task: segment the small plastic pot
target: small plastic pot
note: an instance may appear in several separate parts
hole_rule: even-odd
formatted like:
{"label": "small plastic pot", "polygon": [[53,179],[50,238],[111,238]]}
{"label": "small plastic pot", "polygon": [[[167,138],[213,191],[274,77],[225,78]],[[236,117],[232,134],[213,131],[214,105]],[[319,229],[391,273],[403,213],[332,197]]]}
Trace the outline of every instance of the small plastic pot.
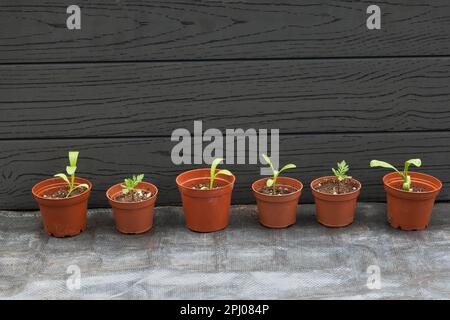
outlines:
{"label": "small plastic pot", "polygon": [[259,220],[262,225],[269,228],[285,228],[296,223],[297,208],[303,187],[302,183],[296,179],[285,177],[277,177],[277,186],[287,186],[295,188],[297,190],[291,194],[283,195],[270,195],[259,192],[266,185],[266,181],[270,178],[264,178],[256,181],[252,184],[252,188],[257,204]]}
{"label": "small plastic pot", "polygon": [[321,192],[315,189],[315,186],[326,181],[337,179],[333,176],[325,176],[312,181],[310,185],[315,202],[316,210],[316,217],[319,223],[328,227],[343,227],[349,225],[353,222],[356,208],[357,201],[361,188],[361,183],[355,179],[351,180],[358,186],[356,190],[345,194],[329,194]]}
{"label": "small plastic pot", "polygon": [[424,192],[411,192],[400,190],[404,180],[395,172],[384,175],[383,179],[384,187],[387,194],[387,209],[388,221],[392,227],[404,230],[422,230],[427,228],[431,218],[432,210],[434,206],[434,202],[442,187],[442,182],[433,176],[421,173],[413,172],[409,172],[412,182],[412,186],[423,188],[430,191]]}
{"label": "small plastic pot", "polygon": [[122,188],[121,184],[117,184],[109,188],[106,193],[109,202],[113,210],[116,228],[119,232],[127,234],[138,234],[146,232],[152,228],[154,212],[154,207],[157,197],[158,190],[156,186],[147,182],[141,182],[135,188],[151,192],[153,194],[150,198],[140,202],[129,203],[116,201],[115,198],[122,192]]}
{"label": "small plastic pot", "polygon": [[176,180],[182,200],[186,225],[190,230],[198,232],[212,232],[221,230],[227,227],[229,219],[229,210],[231,203],[231,196],[235,180],[234,176],[219,175],[215,180],[215,184],[218,188],[211,190],[205,190],[193,189],[192,187],[200,183],[209,183],[210,177],[210,168],[206,169],[197,169],[184,172],[177,176]]}
{"label": "small plastic pot", "polygon": [[71,197],[63,199],[56,199],[44,198],[43,195],[48,195],[62,188],[67,187],[67,183],[59,178],[55,178],[47,179],[36,184],[32,189],[33,196],[39,204],[40,210],[43,220],[45,230],[48,235],[56,237],[64,237],[77,235],[86,229],[88,201],[92,188],[91,182],[79,177],[75,177],[75,184],[87,184],[90,188],[81,194]]}

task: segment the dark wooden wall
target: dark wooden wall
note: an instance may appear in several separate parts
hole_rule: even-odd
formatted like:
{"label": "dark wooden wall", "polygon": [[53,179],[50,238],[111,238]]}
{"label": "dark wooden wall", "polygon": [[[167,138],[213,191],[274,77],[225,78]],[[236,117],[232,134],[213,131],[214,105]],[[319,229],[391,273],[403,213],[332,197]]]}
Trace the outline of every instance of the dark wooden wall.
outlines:
{"label": "dark wooden wall", "polygon": [[[407,158],[420,157],[424,162],[422,170],[441,178],[446,185],[450,180],[450,3],[446,0],[351,1],[347,0],[262,0],[222,1],[86,0],[69,1],[27,0],[1,0],[0,5],[0,209],[35,209],[30,189],[34,183],[64,169],[69,149],[80,149],[79,174],[90,179],[96,186],[90,203],[93,207],[106,206],[104,190],[131,173],[143,173],[160,187],[159,205],[180,203],[174,179],[178,173],[194,166],[174,166],[170,162],[171,134],[174,129],[184,127],[192,130],[194,120],[203,120],[205,128],[280,128],[281,163],[294,162],[299,166],[289,174],[308,184],[315,177],[327,174],[336,161],[346,159],[352,167],[352,175],[363,182],[362,201],[384,201],[381,178],[385,171],[367,168],[371,159],[378,158],[399,164]],[[259,166],[227,166],[238,176],[234,196],[234,203],[253,203],[250,185],[259,175]],[[70,31],[66,28],[66,7],[73,3],[82,8],[82,30]],[[366,29],[366,7],[377,3],[382,9],[382,30]],[[438,199],[450,201],[450,190],[445,186]],[[302,197],[305,202],[312,201],[308,188]]]}

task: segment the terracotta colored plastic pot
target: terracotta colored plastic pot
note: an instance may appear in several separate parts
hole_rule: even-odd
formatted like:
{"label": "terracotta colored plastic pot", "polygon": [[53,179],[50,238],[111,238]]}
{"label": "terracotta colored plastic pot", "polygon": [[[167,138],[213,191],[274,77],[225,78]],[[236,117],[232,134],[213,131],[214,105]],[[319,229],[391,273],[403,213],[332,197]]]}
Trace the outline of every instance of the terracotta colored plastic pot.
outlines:
{"label": "terracotta colored plastic pot", "polygon": [[266,185],[267,177],[256,181],[251,185],[256,199],[258,210],[259,220],[262,225],[271,228],[285,228],[296,223],[297,207],[303,186],[301,182],[295,179],[286,177],[277,177],[277,186],[287,186],[295,188],[297,190],[291,194],[283,195],[270,195],[259,192]]}
{"label": "terracotta colored plastic pot", "polygon": [[151,229],[153,224],[154,206],[157,196],[158,190],[156,186],[150,183],[142,182],[135,188],[151,192],[153,194],[150,198],[140,202],[129,203],[116,201],[115,198],[122,192],[122,188],[121,184],[117,184],[108,189],[106,193],[109,202],[112,207],[117,230],[126,234],[137,234],[146,232]]}
{"label": "terracotta colored plastic pot", "polygon": [[75,236],[85,230],[86,224],[88,201],[92,188],[92,184],[87,180],[82,178],[76,177],[75,184],[87,184],[90,188],[81,194],[65,199],[56,199],[44,198],[43,195],[52,193],[59,189],[66,187],[68,185],[61,178],[53,178],[42,181],[36,184],[32,189],[33,195],[39,205],[45,229],[48,235],[58,237]]}
{"label": "terracotta colored plastic pot", "polygon": [[321,192],[315,189],[314,186],[325,181],[336,179],[334,176],[325,176],[312,181],[310,185],[315,202],[316,210],[316,217],[319,223],[328,227],[343,227],[349,225],[353,222],[357,201],[361,188],[361,184],[357,179],[352,179],[353,182],[358,185],[357,189],[351,193],[333,195]]}
{"label": "terracotta colored plastic pot", "polygon": [[231,196],[235,180],[234,176],[219,175],[215,180],[215,184],[218,188],[211,190],[204,190],[194,189],[191,187],[200,183],[205,183],[209,184],[210,168],[207,169],[197,169],[184,172],[177,176],[176,181],[181,195],[186,225],[190,230],[198,232],[211,232],[221,230],[227,227],[229,218],[229,210],[231,202]]}
{"label": "terracotta colored plastic pot", "polygon": [[442,182],[435,177],[421,173],[409,172],[412,182],[412,186],[423,188],[430,191],[424,192],[411,192],[400,190],[404,180],[395,172],[386,175],[382,178],[387,195],[387,208],[388,220],[391,226],[395,228],[399,228],[403,230],[421,230],[427,227],[431,218],[432,210],[437,196],[442,187]]}

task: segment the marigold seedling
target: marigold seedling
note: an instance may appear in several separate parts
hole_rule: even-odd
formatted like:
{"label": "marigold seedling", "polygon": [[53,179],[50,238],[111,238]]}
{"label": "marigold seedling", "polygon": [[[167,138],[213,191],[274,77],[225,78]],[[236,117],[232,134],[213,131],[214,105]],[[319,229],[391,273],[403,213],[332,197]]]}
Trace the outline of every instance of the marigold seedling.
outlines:
{"label": "marigold seedling", "polygon": [[352,178],[351,176],[347,176],[346,174],[349,170],[349,167],[345,160],[342,161],[337,163],[337,169],[333,168],[332,167],[332,171],[336,177],[340,182],[346,180],[346,179],[350,179]]}
{"label": "marigold seedling", "polygon": [[229,170],[223,169],[216,172],[216,169],[219,164],[225,159],[221,158],[217,158],[212,162],[210,170],[210,177],[209,190],[212,190],[214,187],[214,182],[218,175],[224,175],[231,176],[233,175]]}
{"label": "marigold seedling", "polygon": [[373,167],[381,167],[385,168],[392,169],[396,172],[402,177],[403,181],[402,189],[406,191],[412,191],[411,186],[411,178],[408,174],[408,171],[411,164],[417,167],[420,167],[422,163],[421,164],[421,159],[411,159],[405,162],[405,163],[403,172],[401,172],[396,168],[390,164],[389,163],[377,160],[373,160],[370,162],[370,166]]}
{"label": "marigold seedling", "polygon": [[337,163],[337,168],[332,168],[332,171],[338,180],[338,192],[340,192],[341,188],[341,184],[344,180],[353,178],[350,176],[346,175],[349,170],[349,166],[346,162],[345,160],[342,161]]}
{"label": "marigold seedling", "polygon": [[138,192],[139,190],[135,188],[139,185],[138,184],[142,182],[144,178],[144,174],[140,174],[138,175],[133,175],[132,178],[128,178],[124,179],[124,184],[121,185],[123,189],[122,188],[122,193],[125,194],[127,194],[133,191]]}
{"label": "marigold seedling", "polygon": [[279,175],[279,174],[288,169],[291,169],[296,168],[296,164],[288,164],[284,166],[281,170],[276,170],[271,160],[267,155],[263,154],[262,155],[265,161],[269,164],[271,169],[273,173],[273,177],[268,179],[266,182],[266,186],[268,187],[272,187],[273,189],[273,194],[276,194],[276,182]]}
{"label": "marigold seedling", "polygon": [[[68,184],[69,188],[66,198],[70,197],[73,191],[77,189],[82,188],[88,189],[90,187],[86,184],[81,184],[75,185],[75,173],[77,169],[77,166],[76,166],[79,153],[78,151],[69,151],[69,158],[70,166],[67,166],[66,169],[67,175],[66,174],[62,173],[56,174],[55,177],[58,177],[62,179]],[[67,176],[68,174],[70,176],[70,180]]]}

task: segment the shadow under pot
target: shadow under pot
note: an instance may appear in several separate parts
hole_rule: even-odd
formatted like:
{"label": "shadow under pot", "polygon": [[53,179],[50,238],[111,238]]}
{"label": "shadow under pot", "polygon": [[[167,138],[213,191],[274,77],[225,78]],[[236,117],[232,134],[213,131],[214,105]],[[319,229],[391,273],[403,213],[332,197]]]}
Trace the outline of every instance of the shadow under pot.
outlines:
{"label": "shadow under pot", "polygon": [[193,231],[200,232],[212,232],[221,230],[227,227],[229,219],[229,211],[231,203],[231,196],[235,180],[235,176],[219,175],[214,182],[215,188],[211,190],[204,190],[195,188],[200,185],[209,185],[210,179],[210,168],[206,169],[197,169],[184,172],[177,176],[176,181],[182,200],[186,227]]}
{"label": "shadow under pot", "polygon": [[62,198],[54,197],[62,190],[67,190],[67,183],[59,178],[55,178],[47,179],[36,184],[32,189],[33,195],[39,205],[46,233],[51,236],[60,237],[74,236],[79,234],[86,229],[87,212],[88,206],[88,199],[92,189],[92,185],[89,180],[77,177],[75,179],[75,185],[86,184],[90,187],[79,194],[74,195],[67,198]]}
{"label": "shadow under pot", "polygon": [[430,221],[435,200],[442,187],[442,182],[433,176],[421,173],[413,172],[408,173],[411,177],[411,187],[417,192],[411,191],[406,191],[402,190],[403,180],[396,172],[384,175],[383,179],[384,187],[387,194],[387,209],[388,221],[392,227],[404,230],[421,230],[427,228]]}
{"label": "shadow under pot", "polygon": [[135,188],[146,192],[150,192],[150,198],[136,202],[126,202],[118,200],[118,197],[123,194],[122,190],[123,190],[122,184],[117,184],[109,188],[106,193],[109,202],[113,210],[113,213],[117,230],[122,233],[127,234],[137,234],[144,233],[150,230],[153,225],[154,207],[157,197],[158,190],[156,186],[147,182],[141,182]]}
{"label": "shadow under pot", "polygon": [[252,188],[257,204],[259,220],[262,225],[269,228],[285,228],[296,223],[297,208],[303,187],[302,183],[295,179],[287,177],[278,177],[276,183],[277,188],[284,188],[292,192],[289,193],[274,195],[263,191],[267,188],[266,183],[269,178],[264,178],[256,181],[252,184]]}
{"label": "shadow under pot", "polygon": [[319,223],[328,227],[344,227],[353,223],[357,201],[361,188],[361,183],[354,178],[339,182],[335,176],[325,176],[312,181],[310,185],[315,202],[316,212],[316,217]]}

